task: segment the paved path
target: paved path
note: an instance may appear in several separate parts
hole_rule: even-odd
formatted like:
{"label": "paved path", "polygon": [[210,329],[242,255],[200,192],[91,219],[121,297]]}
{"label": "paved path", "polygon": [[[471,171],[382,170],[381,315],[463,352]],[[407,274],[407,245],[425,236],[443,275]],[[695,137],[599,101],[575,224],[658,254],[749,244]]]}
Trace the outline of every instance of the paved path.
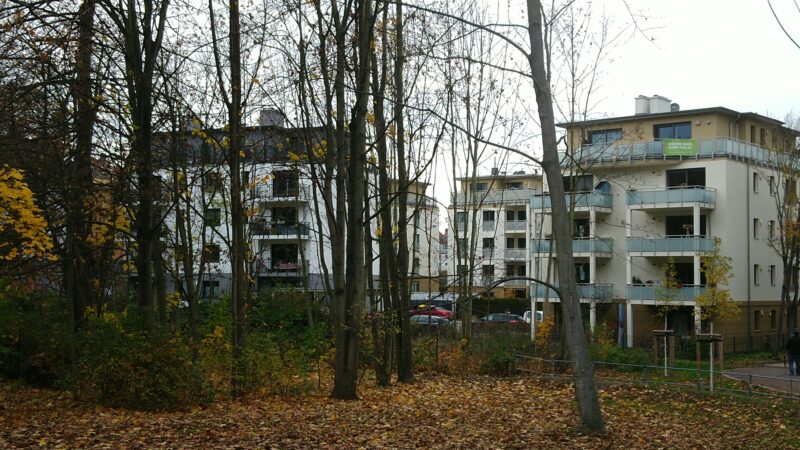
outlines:
{"label": "paved path", "polygon": [[781,364],[772,364],[761,367],[740,368],[724,372],[726,376],[732,378],[739,379],[746,382],[751,382],[755,385],[761,386],[797,396],[800,395],[800,377],[788,375],[788,370]]}

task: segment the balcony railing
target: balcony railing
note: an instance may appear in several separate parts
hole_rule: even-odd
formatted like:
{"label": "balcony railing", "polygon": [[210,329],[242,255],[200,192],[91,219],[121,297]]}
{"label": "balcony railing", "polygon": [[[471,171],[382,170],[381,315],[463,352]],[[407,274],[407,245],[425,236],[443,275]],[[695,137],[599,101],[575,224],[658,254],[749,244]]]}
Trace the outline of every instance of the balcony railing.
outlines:
{"label": "balcony railing", "polygon": [[473,204],[477,205],[482,204],[502,203],[505,204],[525,204],[529,203],[531,198],[536,192],[534,189],[524,188],[522,189],[493,189],[486,191],[459,192],[455,194],[453,198],[456,205]]}
{"label": "balcony railing", "polygon": [[281,224],[261,222],[254,222],[250,225],[252,234],[256,235],[277,237],[294,238],[307,238],[309,234],[309,228],[307,223]]}
{"label": "balcony railing", "polygon": [[490,221],[484,220],[482,224],[482,229],[486,231],[490,231],[495,229],[497,223],[493,220]]}
{"label": "balcony railing", "polygon": [[527,249],[521,248],[514,248],[512,249],[505,249],[505,259],[514,260],[524,260],[526,257],[526,253]]}
{"label": "balcony railing", "polygon": [[[578,193],[570,193],[566,194],[566,198],[567,206],[574,209],[595,207],[600,208],[605,208],[609,209],[613,207],[613,197],[610,193],[594,192],[582,192]],[[551,209],[551,197],[547,194],[533,196],[531,206],[534,209]]]}
{"label": "balcony railing", "polygon": [[633,206],[665,204],[703,203],[713,207],[716,199],[716,189],[700,186],[686,186],[684,187],[671,187],[664,189],[643,190],[627,191],[627,204]]}
{"label": "balcony railing", "polygon": [[[572,243],[573,253],[609,254],[611,254],[613,249],[613,240],[610,238],[573,238]],[[553,240],[534,240],[532,247],[534,253],[551,253],[551,248],[554,255],[556,251],[556,242]]]}
{"label": "balcony railing", "polygon": [[559,158],[562,166],[570,166],[576,163],[595,163],[640,160],[685,159],[724,157],[728,157],[748,160],[764,164],[781,166],[788,163],[796,170],[800,169],[800,161],[788,161],[785,155],[753,144],[728,137],[719,137],[687,140],[696,143],[696,155],[686,156],[673,156],[663,154],[663,141],[618,142],[611,144],[596,144],[583,146],[568,159],[564,152],[559,152]]}
{"label": "balcony railing", "polygon": [[515,221],[506,220],[504,228],[506,232],[513,231],[525,231],[527,228],[528,222],[524,220],[513,220]]}
{"label": "balcony railing", "polygon": [[259,199],[266,200],[304,200],[305,196],[302,189],[297,185],[292,185],[269,183],[267,184],[256,186],[256,194]]}
{"label": "balcony railing", "polygon": [[303,262],[298,259],[275,259],[267,258],[259,264],[260,274],[268,276],[281,277],[295,277],[304,275],[306,266],[308,265],[308,261]]}
{"label": "balcony railing", "polygon": [[715,238],[704,236],[681,236],[668,236],[664,238],[628,238],[627,245],[629,253],[664,253],[697,252],[710,252],[714,250],[715,242]]}
{"label": "balcony railing", "polygon": [[[580,299],[605,300],[610,300],[613,296],[613,285],[611,284],[593,283],[580,283],[577,285]],[[546,294],[550,299],[557,299],[559,298],[557,293],[551,289],[541,284],[537,284],[533,294],[535,298],[544,298]]]}
{"label": "balcony railing", "polygon": [[494,255],[494,249],[492,248],[482,248],[482,257],[485,259],[492,259]]}
{"label": "balcony railing", "polygon": [[667,290],[657,285],[627,285],[627,296],[629,300],[648,300],[655,301],[659,298],[667,298],[667,296],[673,301],[694,301],[698,295],[704,293],[705,289],[705,285],[687,285],[677,288],[671,288]]}

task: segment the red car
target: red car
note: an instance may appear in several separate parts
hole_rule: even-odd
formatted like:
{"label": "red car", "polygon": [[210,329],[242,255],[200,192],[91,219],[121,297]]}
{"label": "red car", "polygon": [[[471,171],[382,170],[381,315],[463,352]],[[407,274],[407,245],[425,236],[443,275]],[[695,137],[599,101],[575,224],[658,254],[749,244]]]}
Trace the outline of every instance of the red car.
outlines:
{"label": "red car", "polygon": [[423,305],[419,305],[411,310],[410,313],[412,315],[430,315],[434,316],[443,317],[452,321],[453,315],[452,311],[441,307],[435,306]]}

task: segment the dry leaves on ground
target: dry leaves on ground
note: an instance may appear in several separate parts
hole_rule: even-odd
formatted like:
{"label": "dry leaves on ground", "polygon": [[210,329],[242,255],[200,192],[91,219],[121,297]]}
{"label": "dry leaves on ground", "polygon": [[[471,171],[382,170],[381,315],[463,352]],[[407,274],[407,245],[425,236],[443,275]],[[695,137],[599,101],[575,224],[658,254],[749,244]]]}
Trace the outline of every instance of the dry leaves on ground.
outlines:
{"label": "dry leaves on ground", "polygon": [[268,397],[237,402],[219,401],[211,406],[184,412],[152,413],[92,407],[71,400],[69,394],[0,384],[0,448],[338,448],[654,448],[800,448],[799,406],[759,401],[740,401],[678,392],[620,387],[607,388],[600,392],[608,431],[602,435],[580,435],[574,432],[577,418],[572,389],[568,385],[529,378],[507,379],[479,378],[468,380],[453,378],[428,378],[409,385],[395,385],[390,388],[362,387],[360,401],[335,401],[322,394],[288,398]]}

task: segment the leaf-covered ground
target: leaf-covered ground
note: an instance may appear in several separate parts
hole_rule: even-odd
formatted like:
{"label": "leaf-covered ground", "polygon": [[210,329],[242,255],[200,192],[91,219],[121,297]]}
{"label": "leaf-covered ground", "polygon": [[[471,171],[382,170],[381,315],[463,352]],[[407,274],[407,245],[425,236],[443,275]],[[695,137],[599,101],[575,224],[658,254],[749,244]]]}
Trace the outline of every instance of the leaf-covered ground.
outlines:
{"label": "leaf-covered ground", "polygon": [[450,378],[427,378],[410,385],[396,385],[387,389],[363,386],[359,402],[335,401],[322,394],[285,398],[275,397],[255,398],[240,402],[220,401],[208,407],[184,412],[157,413],[139,412],[94,407],[72,401],[68,394],[0,383],[0,448],[334,448],[338,449],[363,448],[674,448],[800,448],[800,406],[781,403],[734,400],[667,391],[616,387],[604,389],[600,394],[608,431],[602,435],[580,435],[575,433],[576,417],[572,389],[566,385],[527,378],[517,379],[478,378],[469,380]]}

